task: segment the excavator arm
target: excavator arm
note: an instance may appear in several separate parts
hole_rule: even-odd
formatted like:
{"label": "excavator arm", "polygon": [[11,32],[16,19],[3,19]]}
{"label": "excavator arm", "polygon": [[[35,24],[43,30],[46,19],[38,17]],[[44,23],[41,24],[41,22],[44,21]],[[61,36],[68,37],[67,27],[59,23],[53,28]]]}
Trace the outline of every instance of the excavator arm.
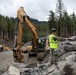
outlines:
{"label": "excavator arm", "polygon": [[33,36],[33,42],[34,46],[37,46],[38,35],[37,34],[36,29],[33,24],[29,21],[27,17],[26,16],[25,21],[27,24]]}
{"label": "excavator arm", "polygon": [[26,24],[30,30],[33,36],[33,42],[34,46],[37,45],[37,41],[38,37],[35,26],[32,24],[28,18],[28,16],[25,12],[23,7],[20,7],[17,12],[17,17],[19,21],[18,33],[17,40],[18,43],[21,43],[22,38],[21,40],[22,36],[22,27],[23,23],[27,22],[26,23]]}
{"label": "excavator arm", "polygon": [[20,7],[17,12],[17,22],[15,36],[14,43],[14,47],[13,51],[14,61],[21,62],[25,61],[24,60],[24,55],[23,57],[21,49],[22,45],[22,31],[23,25],[26,21],[26,24],[30,30],[33,36],[33,41],[32,39],[33,44],[32,49],[35,50],[33,49],[37,46],[38,38],[38,37],[35,26],[32,24],[28,18],[27,14],[25,12],[23,7]]}

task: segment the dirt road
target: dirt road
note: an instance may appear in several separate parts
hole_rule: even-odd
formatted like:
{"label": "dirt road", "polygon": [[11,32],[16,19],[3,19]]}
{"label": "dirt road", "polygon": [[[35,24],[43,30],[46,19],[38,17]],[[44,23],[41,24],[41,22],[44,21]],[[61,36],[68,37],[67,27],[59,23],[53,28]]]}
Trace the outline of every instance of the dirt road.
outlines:
{"label": "dirt road", "polygon": [[[0,52],[0,70],[7,70],[7,68],[11,65],[17,64],[13,61],[13,52],[11,51],[2,51],[4,52]],[[30,56],[29,59],[27,54],[24,54],[25,58],[24,57],[25,62],[25,65],[27,65],[35,63],[39,63],[39,61],[38,61],[36,56]],[[27,60],[28,58],[28,62]]]}
{"label": "dirt road", "polygon": [[0,70],[6,70],[7,66],[8,68],[9,66],[14,64],[13,57],[13,52],[11,51],[2,51],[4,52],[0,52]]}

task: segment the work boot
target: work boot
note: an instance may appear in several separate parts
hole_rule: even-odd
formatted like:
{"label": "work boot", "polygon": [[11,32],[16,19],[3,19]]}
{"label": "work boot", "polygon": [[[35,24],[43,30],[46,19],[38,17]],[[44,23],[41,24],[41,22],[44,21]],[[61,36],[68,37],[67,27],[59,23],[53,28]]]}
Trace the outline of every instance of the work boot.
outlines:
{"label": "work boot", "polygon": [[55,63],[55,65],[57,69],[58,71],[59,69],[58,64],[57,66]]}
{"label": "work boot", "polygon": [[59,70],[58,63],[56,62],[54,63],[57,69],[58,70]]}

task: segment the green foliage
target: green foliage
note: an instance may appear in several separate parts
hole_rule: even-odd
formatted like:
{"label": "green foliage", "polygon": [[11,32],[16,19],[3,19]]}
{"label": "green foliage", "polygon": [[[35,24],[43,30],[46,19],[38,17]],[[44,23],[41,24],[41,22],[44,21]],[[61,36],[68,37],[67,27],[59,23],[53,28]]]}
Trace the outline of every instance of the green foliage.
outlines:
{"label": "green foliage", "polygon": [[[37,23],[33,23],[33,24],[36,28],[38,36],[39,37],[43,37],[47,35],[48,35],[48,31],[49,31],[48,27],[48,23],[46,22],[41,22]],[[23,42],[26,42],[32,40],[33,36],[31,32],[27,26],[26,25],[23,29],[23,39],[22,37]]]}
{"label": "green foliage", "polygon": [[56,5],[56,12],[50,11],[50,13],[48,21],[49,27],[49,32],[51,28],[55,27],[57,30],[57,34],[60,36],[66,36],[67,37],[71,35],[76,35],[76,24],[75,26],[76,22],[76,16],[74,12],[72,13],[74,14],[69,15],[65,9],[64,5],[62,1],[63,0],[58,0],[58,1]]}
{"label": "green foliage", "polygon": [[[8,36],[7,38],[11,39],[9,40],[14,40],[14,30],[16,23],[16,19],[12,17],[10,17],[10,18],[6,16],[7,17],[0,15],[0,30],[1,28],[0,32],[3,32],[1,33],[0,34],[0,36],[6,36],[4,35]],[[46,36],[48,33],[48,29],[49,31],[47,22],[39,22],[38,20],[30,18],[32,19],[30,20],[34,22],[33,23],[35,26],[36,27],[38,36],[41,37]],[[25,42],[32,40],[33,36],[31,32],[27,26],[26,24],[24,27],[23,25],[23,30],[22,41]],[[7,31],[7,35],[6,34]]]}
{"label": "green foliage", "polygon": [[53,11],[50,11],[50,15],[48,16],[50,16],[48,21],[49,27],[49,33],[52,27],[53,29],[55,26],[55,15]]}
{"label": "green foliage", "polygon": [[37,32],[40,38],[41,37],[48,35],[49,31],[48,23],[46,22],[41,22],[35,25],[37,29]]}
{"label": "green foliage", "polygon": [[30,31],[26,25],[24,28],[23,26],[23,30],[22,41],[25,42],[32,40],[32,36],[30,32]]}

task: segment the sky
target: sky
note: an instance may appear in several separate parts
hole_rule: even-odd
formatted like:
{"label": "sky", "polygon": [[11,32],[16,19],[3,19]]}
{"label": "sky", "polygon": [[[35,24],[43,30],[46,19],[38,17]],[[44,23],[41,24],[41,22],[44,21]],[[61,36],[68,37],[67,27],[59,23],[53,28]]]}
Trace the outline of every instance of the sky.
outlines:
{"label": "sky", "polygon": [[[51,10],[55,12],[56,8],[56,6],[57,0],[0,0],[0,14],[5,16],[12,17],[16,17],[17,12],[18,8],[22,6],[23,7],[24,7],[25,12],[32,18],[38,19],[40,21],[47,21],[48,19],[49,13],[50,15],[49,11]],[[76,0],[62,0],[66,9],[67,9],[67,11],[69,14],[75,12],[76,14]]]}

